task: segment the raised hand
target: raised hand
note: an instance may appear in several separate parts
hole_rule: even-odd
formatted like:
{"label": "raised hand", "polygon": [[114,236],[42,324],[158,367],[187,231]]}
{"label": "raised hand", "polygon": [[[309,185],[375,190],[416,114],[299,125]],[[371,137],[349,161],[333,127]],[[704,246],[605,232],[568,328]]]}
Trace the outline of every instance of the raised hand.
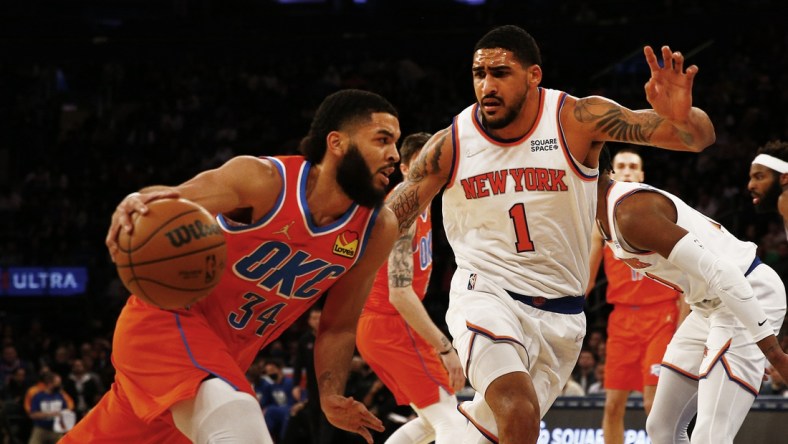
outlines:
{"label": "raised hand", "polygon": [[653,109],[661,116],[673,122],[682,123],[688,121],[692,103],[692,90],[693,80],[698,71],[698,67],[693,65],[684,70],[684,56],[679,52],[674,52],[667,46],[661,47],[663,66],[659,66],[655,52],[650,46],[645,46],[644,51],[645,57],[651,71],[651,77],[645,85],[646,96]]}
{"label": "raised hand", "polygon": [[360,402],[351,398],[336,395],[321,396],[321,407],[329,422],[333,425],[344,430],[359,434],[366,440],[368,444],[372,444],[373,440],[369,429],[375,430],[380,432],[384,431],[383,423],[374,415]]}

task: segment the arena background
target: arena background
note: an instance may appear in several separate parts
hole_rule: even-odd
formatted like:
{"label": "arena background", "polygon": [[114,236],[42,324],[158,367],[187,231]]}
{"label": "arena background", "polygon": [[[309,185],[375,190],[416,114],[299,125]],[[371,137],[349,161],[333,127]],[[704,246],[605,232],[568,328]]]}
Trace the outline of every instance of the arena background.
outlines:
{"label": "arena background", "polygon": [[[113,209],[123,196],[149,183],[175,184],[236,154],[268,155],[293,153],[320,99],[339,88],[354,87],[377,91],[391,100],[400,112],[402,132],[434,131],[449,125],[451,117],[474,100],[469,68],[473,43],[493,25],[517,23],[535,36],[543,52],[544,86],[561,89],[577,96],[602,94],[632,108],[648,107],[642,88],[649,74],[642,55],[642,45],[670,45],[700,67],[694,90],[694,103],[707,111],[716,125],[717,143],[699,155],[643,149],[647,182],[675,193],[737,234],[760,245],[761,258],[788,277],[788,246],[776,215],[755,215],[746,188],[748,167],[756,148],[770,139],[788,139],[788,55],[788,37],[779,0],[712,0],[635,2],[620,0],[557,1],[345,0],[280,1],[264,0],[33,0],[0,3],[0,320],[4,347],[12,344],[33,372],[45,364],[68,371],[69,361],[91,350],[97,373],[109,382],[113,372],[107,360],[114,321],[128,294],[119,283],[102,241]],[[435,268],[426,305],[439,326],[447,304],[447,282],[455,264],[436,223]],[[602,275],[587,307],[590,329],[604,329],[608,312]],[[785,422],[772,421],[736,442],[771,443],[788,431]],[[293,345],[306,326],[299,321],[269,353],[290,361]],[[582,407],[601,418],[601,410],[593,404]],[[775,402],[759,407],[780,409],[785,403]],[[634,418],[631,426],[642,429],[641,419]],[[561,427],[573,427],[570,414]]]}

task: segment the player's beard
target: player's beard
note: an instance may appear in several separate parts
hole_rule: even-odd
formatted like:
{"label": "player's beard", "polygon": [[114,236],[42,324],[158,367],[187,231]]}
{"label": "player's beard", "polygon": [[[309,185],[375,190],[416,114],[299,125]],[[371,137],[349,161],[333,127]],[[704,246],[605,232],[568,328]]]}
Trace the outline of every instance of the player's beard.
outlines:
{"label": "player's beard", "polygon": [[[492,120],[489,119],[483,111],[481,114],[482,122],[485,128],[493,130],[501,129],[512,123],[519,115],[522,110],[527,98],[528,92],[527,89],[513,107],[506,107],[504,115],[499,118]],[[478,106],[482,106],[481,101]]]}
{"label": "player's beard", "polygon": [[777,207],[778,199],[782,192],[782,188],[779,184],[779,180],[776,178],[766,192],[760,199],[759,203],[754,205],[757,213],[769,213],[778,211]]}
{"label": "player's beard", "polygon": [[351,142],[347,152],[344,157],[340,160],[337,171],[337,181],[342,189],[353,201],[362,206],[370,208],[377,207],[383,203],[385,196],[385,189],[377,189],[374,185],[374,175],[370,170],[359,150],[357,145]]}

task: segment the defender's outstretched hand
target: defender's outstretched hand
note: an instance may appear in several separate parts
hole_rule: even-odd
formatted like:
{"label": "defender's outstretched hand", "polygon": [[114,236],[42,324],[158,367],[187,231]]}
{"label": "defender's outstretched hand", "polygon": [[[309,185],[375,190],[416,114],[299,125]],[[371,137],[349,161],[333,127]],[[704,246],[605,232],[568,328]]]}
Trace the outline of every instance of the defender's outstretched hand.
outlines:
{"label": "defender's outstretched hand", "polygon": [[331,424],[341,429],[356,433],[364,437],[368,444],[372,444],[373,440],[369,429],[375,430],[381,432],[385,430],[383,424],[377,417],[367,410],[364,404],[351,398],[335,395],[328,395],[321,398],[321,407],[327,418]]}
{"label": "defender's outstretched hand", "polygon": [[644,51],[645,57],[651,71],[651,77],[645,85],[645,89],[647,100],[658,114],[671,121],[681,123],[686,122],[689,118],[689,114],[692,107],[692,90],[693,80],[698,71],[698,67],[693,65],[684,70],[684,56],[679,52],[674,52],[667,46],[661,47],[663,64],[660,68],[656,55],[651,46],[645,46]]}

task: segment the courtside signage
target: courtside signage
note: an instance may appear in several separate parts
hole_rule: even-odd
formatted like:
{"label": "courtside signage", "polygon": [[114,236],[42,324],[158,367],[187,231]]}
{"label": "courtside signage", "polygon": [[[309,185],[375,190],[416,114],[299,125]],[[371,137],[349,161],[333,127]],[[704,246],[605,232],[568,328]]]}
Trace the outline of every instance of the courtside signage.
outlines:
{"label": "courtside signage", "polygon": [[10,267],[6,269],[0,269],[0,295],[15,296],[71,296],[85,293],[87,288],[88,274],[86,267]]}

